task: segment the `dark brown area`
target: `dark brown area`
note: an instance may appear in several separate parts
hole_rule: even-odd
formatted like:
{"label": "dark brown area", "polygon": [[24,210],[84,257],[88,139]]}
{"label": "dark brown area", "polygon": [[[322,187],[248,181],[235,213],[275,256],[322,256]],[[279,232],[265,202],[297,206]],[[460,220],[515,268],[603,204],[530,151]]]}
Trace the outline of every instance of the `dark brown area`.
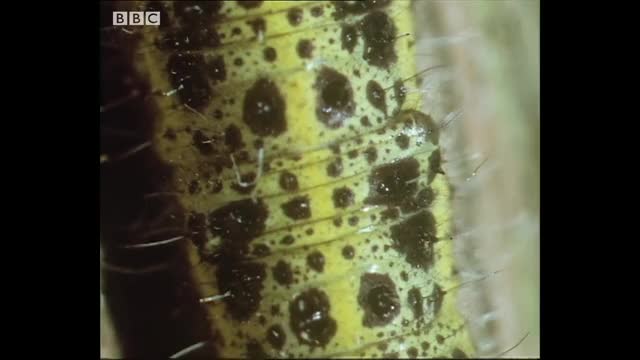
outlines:
{"label": "dark brown area", "polygon": [[196,180],[192,180],[189,186],[188,190],[189,194],[193,195],[198,193],[202,190],[201,189],[199,182]]}
{"label": "dark brown area", "polygon": [[311,217],[311,209],[308,196],[305,195],[296,197],[281,205],[282,210],[286,216],[294,220],[298,220],[307,219]]}
{"label": "dark brown area", "polygon": [[442,170],[441,161],[441,155],[440,150],[434,150],[429,157],[429,168],[428,181],[431,182],[437,174],[445,174],[443,168]]}
{"label": "dark brown area", "polygon": [[427,211],[423,211],[414,215],[398,224],[391,226],[391,237],[393,240],[393,248],[404,255],[406,261],[414,267],[427,269],[432,262],[433,256],[433,245],[437,240],[436,233],[435,220],[432,214]]}
{"label": "dark brown area", "polygon": [[[213,25],[219,21],[222,16],[218,13],[223,3],[219,1],[182,1],[173,3],[174,13],[176,17],[181,25],[180,27],[174,27],[167,31],[163,31],[163,35],[156,41],[156,46],[163,50],[199,50],[206,47],[216,47],[220,45],[220,36],[214,29]],[[168,19],[164,20],[161,13],[161,21],[160,28],[164,30],[166,26],[175,22]]]}
{"label": "dark brown area", "polygon": [[281,325],[277,324],[271,326],[267,331],[266,339],[273,348],[277,350],[281,350],[284,345],[286,341],[286,335]]}
{"label": "dark brown area", "polygon": [[374,163],[377,159],[377,151],[375,147],[370,147],[366,149],[364,153],[367,161],[370,164]]}
{"label": "dark brown area", "polygon": [[399,109],[400,108],[401,108],[405,101],[408,90],[404,85],[403,81],[402,80],[398,80],[394,82],[394,95]]}
{"label": "dark brown area", "polygon": [[409,147],[410,139],[406,134],[401,134],[395,137],[395,141],[399,148],[404,150],[408,148]]}
{"label": "dark brown area", "polygon": [[316,110],[316,114],[321,122],[330,128],[338,128],[342,126],[344,121],[353,115],[355,104],[353,100],[353,91],[349,80],[342,74],[328,67],[323,67],[318,74],[314,87],[318,92]]}
{"label": "dark brown area", "polygon": [[205,156],[210,155],[214,153],[214,149],[210,139],[206,136],[200,130],[196,130],[196,131],[192,133],[192,143],[200,153],[200,154]]}
{"label": "dark brown area", "polygon": [[341,158],[336,158],[335,160],[330,163],[327,167],[327,174],[332,177],[338,177],[342,173],[343,169],[342,161]]}
{"label": "dark brown area", "polygon": [[167,65],[167,69],[172,87],[175,89],[182,87],[177,93],[181,101],[185,104],[195,109],[200,110],[211,101],[212,91],[206,76],[207,71],[203,55],[199,54],[179,53],[173,53],[169,58]]}
{"label": "dark brown area", "polygon": [[289,263],[282,260],[279,260],[275,267],[273,268],[272,273],[274,277],[278,284],[285,286],[290,285],[293,281],[293,273],[291,267]]}
{"label": "dark brown area", "polygon": [[435,195],[432,188],[426,188],[421,190],[420,190],[416,196],[412,198],[408,198],[406,201],[401,204],[401,208],[404,213],[409,213],[418,211],[418,210],[427,208],[433,201],[435,197]]}
{"label": "dark brown area", "polygon": [[277,57],[277,53],[275,49],[272,47],[268,47],[263,50],[263,55],[265,60],[269,62],[273,62],[275,61]]}
{"label": "dark brown area", "polygon": [[266,276],[265,265],[258,263],[233,261],[236,259],[223,258],[216,272],[219,293],[223,294],[230,291],[230,296],[224,298],[227,311],[235,321],[248,321],[258,309],[262,298],[263,282]]}
{"label": "dark brown area", "polygon": [[235,1],[239,4],[238,5],[246,9],[250,9],[259,7],[262,5],[263,1],[247,0],[244,0],[240,1]]}
{"label": "dark brown area", "polygon": [[452,353],[451,356],[453,359],[465,359],[469,357],[461,350],[459,348],[455,348]]}
{"label": "dark brown area", "polygon": [[237,126],[232,124],[228,126],[225,130],[225,144],[230,152],[235,152],[239,150],[245,146],[242,137],[242,132]]}
{"label": "dark brown area", "polygon": [[351,159],[355,159],[358,155],[358,151],[355,149],[351,150],[347,153],[348,158]]}
{"label": "dark brown area", "polygon": [[399,313],[400,309],[400,301],[394,283],[388,275],[375,273],[362,274],[360,281],[360,288],[358,296],[358,302],[364,311],[363,325],[367,327],[372,327],[383,326],[390,323]]}
{"label": "dark brown area", "polygon": [[241,58],[238,58],[234,59],[234,65],[238,66],[242,66],[244,63],[243,59]]}
{"label": "dark brown area", "polygon": [[365,116],[361,118],[361,125],[366,127],[370,127],[371,125],[371,123],[368,117],[366,116]]}
{"label": "dark brown area", "polygon": [[243,120],[249,127],[253,133],[259,136],[277,136],[283,133],[287,127],[285,116],[285,101],[275,83],[269,79],[261,78],[256,81],[247,91],[244,98],[243,109]]}
{"label": "dark brown area", "polygon": [[436,341],[440,344],[442,345],[444,342],[445,338],[441,335],[436,335]]}
{"label": "dark brown area", "polygon": [[217,56],[208,61],[206,66],[207,74],[209,78],[213,83],[217,83],[226,80],[227,74],[224,60],[223,56]]}
{"label": "dark brown area", "polygon": [[355,250],[352,245],[348,245],[344,247],[343,246],[342,253],[343,257],[348,260],[353,259],[355,255]]}
{"label": "dark brown area", "polygon": [[397,60],[394,43],[397,35],[397,30],[393,21],[386,13],[379,11],[375,11],[366,15],[359,25],[364,41],[363,59],[372,66],[388,69],[390,65],[394,64]]}
{"label": "dark brown area", "polygon": [[386,97],[385,91],[379,83],[371,79],[367,84],[366,89],[367,99],[372,106],[381,111],[387,116],[387,112]]}
{"label": "dark brown area", "polygon": [[253,254],[254,256],[258,257],[262,257],[266,256],[270,254],[270,249],[267,245],[263,244],[258,244],[254,247]]}
{"label": "dark brown area", "polygon": [[417,358],[418,354],[418,352],[417,348],[413,347],[410,347],[407,351],[407,355],[411,358]]}
{"label": "dark brown area", "polygon": [[298,190],[298,184],[297,177],[292,173],[286,170],[285,170],[281,173],[280,177],[279,182],[281,188],[286,191],[290,192],[294,192]]}
{"label": "dark brown area", "polygon": [[290,303],[289,308],[291,328],[300,343],[308,345],[312,348],[319,346],[324,348],[335,335],[337,328],[337,323],[330,315],[330,304],[329,297],[321,290],[315,288],[311,288],[295,297]]}
{"label": "dark brown area", "polygon": [[290,245],[294,243],[295,242],[295,238],[291,235],[286,235],[281,239],[280,244],[286,245]]}
{"label": "dark brown area", "polygon": [[242,255],[247,253],[249,242],[262,233],[265,228],[265,222],[268,216],[268,211],[265,205],[261,199],[255,203],[250,199],[246,199],[228,203],[228,204],[214,211],[209,214],[209,228],[213,236],[220,236],[222,239],[222,248],[219,250],[227,255]]}
{"label": "dark brown area", "polygon": [[194,244],[199,247],[204,245],[207,240],[206,218],[204,214],[195,212],[192,212],[188,219],[187,225],[190,237]]}
{"label": "dark brown area", "polygon": [[261,344],[257,341],[253,339],[247,342],[246,347],[246,353],[247,359],[260,359],[260,360],[269,358],[268,357],[268,356],[265,352]]}
{"label": "dark brown area", "polygon": [[436,284],[431,294],[427,299],[428,304],[431,309],[432,309],[433,313],[434,314],[438,314],[441,308],[444,296],[447,293],[437,284]]}
{"label": "dark brown area", "polygon": [[322,253],[318,251],[313,252],[307,256],[307,265],[312,269],[318,272],[323,272],[324,269],[325,259]]}
{"label": "dark brown area", "polygon": [[348,218],[348,224],[351,226],[356,226],[358,224],[359,220],[360,219],[356,216],[352,216]]}
{"label": "dark brown area", "polygon": [[414,287],[408,291],[407,301],[414,315],[414,319],[420,319],[423,315],[423,299],[420,290],[416,287]]}
{"label": "dark brown area", "polygon": [[405,158],[394,163],[382,165],[374,169],[369,178],[370,185],[369,196],[365,199],[365,203],[376,205],[390,205],[399,204],[412,196],[417,191],[417,182],[411,181],[419,176],[419,164],[417,160],[413,158]]}
{"label": "dark brown area", "polygon": [[339,227],[341,226],[343,221],[341,217],[337,217],[333,219],[333,222],[334,226]]}
{"label": "dark brown area", "polygon": [[302,58],[309,59],[313,56],[312,55],[314,48],[313,44],[311,40],[305,39],[301,39],[298,43],[296,48],[298,56]]}
{"label": "dark brown area", "polygon": [[322,16],[322,15],[324,11],[322,6],[313,6],[310,11],[312,16],[315,17],[317,17]]}
{"label": "dark brown area", "polygon": [[336,208],[346,208],[354,204],[355,200],[355,195],[352,190],[347,187],[343,187],[334,189],[333,194],[333,203]]}
{"label": "dark brown area", "polygon": [[345,1],[341,0],[339,1],[332,1],[335,7],[335,11],[332,15],[334,19],[339,20],[344,18],[349,15],[356,15],[363,14],[370,11],[383,8],[387,6],[391,3],[391,0],[369,0],[349,1]]}
{"label": "dark brown area", "polygon": [[300,24],[303,18],[303,11],[299,8],[291,8],[287,13],[287,18],[289,22],[292,26],[296,26]]}
{"label": "dark brown area", "polygon": [[341,39],[342,49],[346,50],[350,53],[352,53],[354,49],[357,44],[358,39],[358,35],[356,27],[352,25],[346,24],[342,26],[341,35]]}

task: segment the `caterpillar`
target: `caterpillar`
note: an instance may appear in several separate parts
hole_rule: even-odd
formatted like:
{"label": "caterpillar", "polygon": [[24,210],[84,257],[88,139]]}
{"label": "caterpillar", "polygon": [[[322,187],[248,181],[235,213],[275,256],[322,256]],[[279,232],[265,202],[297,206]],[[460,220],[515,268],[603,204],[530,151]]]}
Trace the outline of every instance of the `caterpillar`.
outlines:
{"label": "caterpillar", "polygon": [[[441,135],[452,120],[453,106],[424,98],[424,83],[444,65],[436,63],[420,68],[415,34],[414,2],[402,0],[371,0],[363,1],[200,1],[103,3],[102,55],[101,162],[101,236],[105,294],[124,356],[220,358],[335,357],[472,357],[480,354],[472,328],[458,306],[458,292],[465,287],[456,264],[452,205],[455,195],[443,160]],[[111,25],[112,11],[159,11],[160,26],[118,28]],[[431,96],[449,97],[443,89]]]}

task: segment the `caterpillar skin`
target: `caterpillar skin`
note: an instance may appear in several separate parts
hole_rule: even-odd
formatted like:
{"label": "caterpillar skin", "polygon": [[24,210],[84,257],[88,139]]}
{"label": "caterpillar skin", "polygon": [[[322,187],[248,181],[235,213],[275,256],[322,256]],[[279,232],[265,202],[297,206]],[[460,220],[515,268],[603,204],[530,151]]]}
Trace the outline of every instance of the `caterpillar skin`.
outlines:
{"label": "caterpillar skin", "polygon": [[203,358],[380,357],[467,357],[476,354],[467,326],[456,305],[457,280],[453,253],[450,185],[440,162],[440,123],[421,110],[422,94],[410,91],[422,81],[415,63],[415,46],[411,2],[400,0],[363,1],[207,1],[103,3],[104,23],[110,24],[111,11],[161,11],[161,26],[142,26],[130,31],[109,30],[103,35],[102,102],[116,105],[103,109],[101,121],[101,231],[105,271],[104,287],[125,356],[168,356],[196,344],[184,356]]}

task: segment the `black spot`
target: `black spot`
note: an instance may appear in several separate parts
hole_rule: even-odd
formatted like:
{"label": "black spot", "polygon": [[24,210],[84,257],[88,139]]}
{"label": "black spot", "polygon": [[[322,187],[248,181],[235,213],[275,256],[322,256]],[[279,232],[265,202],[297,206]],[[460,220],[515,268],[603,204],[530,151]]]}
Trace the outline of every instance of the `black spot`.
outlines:
{"label": "black spot", "polygon": [[257,257],[262,257],[266,256],[270,254],[270,248],[267,246],[263,244],[259,244],[254,247],[253,254]]}
{"label": "black spot", "polygon": [[285,118],[285,101],[275,83],[268,79],[263,78],[256,81],[247,91],[244,98],[243,115],[243,120],[249,127],[253,133],[259,136],[277,136],[281,134],[285,131],[287,126]]}
{"label": "black spot", "polygon": [[350,159],[354,159],[358,156],[358,152],[355,148],[354,150],[349,151],[347,154]]}
{"label": "black spot", "polygon": [[407,351],[407,355],[411,358],[417,358],[418,354],[418,350],[414,347],[410,347]]}
{"label": "black spot", "polygon": [[232,254],[245,254],[248,250],[248,243],[263,232],[265,228],[265,222],[268,216],[268,211],[262,199],[255,203],[250,199],[246,199],[232,202],[214,211],[209,214],[209,228],[213,236],[220,236],[222,239],[222,246],[224,250]]}
{"label": "black spot", "polygon": [[324,348],[335,335],[337,328],[337,323],[330,315],[330,304],[328,296],[321,290],[315,288],[311,288],[295,297],[290,303],[289,307],[290,317],[290,325],[299,342],[313,347],[320,346]]}
{"label": "black spot", "polygon": [[407,301],[413,313],[415,319],[420,319],[423,315],[423,298],[419,289],[414,286],[408,293]]}
{"label": "black spot", "polygon": [[354,204],[355,195],[352,190],[347,187],[342,187],[334,189],[333,194],[333,203],[336,208],[345,208]]}
{"label": "black spot", "polygon": [[311,217],[311,210],[308,196],[300,196],[294,198],[281,206],[282,209],[285,215],[290,218],[296,220],[307,219]]}
{"label": "black spot", "polygon": [[346,245],[348,246],[343,247],[342,252],[343,257],[348,260],[353,259],[353,258],[355,255],[355,249],[350,245]]}
{"label": "black spot", "polygon": [[405,271],[401,271],[400,275],[402,280],[406,282],[407,280],[408,282],[408,275]]}
{"label": "black spot", "polygon": [[307,256],[307,265],[312,269],[318,272],[323,272],[324,269],[325,259],[322,253],[318,251],[313,252]]}
{"label": "black spot", "polygon": [[353,74],[354,72],[354,76],[355,76],[359,78],[360,78],[361,75],[359,70],[358,69],[354,69]]}
{"label": "black spot", "polygon": [[267,62],[271,62],[275,61],[277,57],[277,53],[275,49],[272,47],[268,47],[264,49],[263,54],[264,58]]}
{"label": "black spot", "polygon": [[377,347],[378,350],[382,351],[386,351],[388,347],[388,343],[386,342],[380,342],[382,343],[378,343],[376,347]]}
{"label": "black spot", "polygon": [[290,264],[280,259],[272,271],[274,278],[279,284],[284,286],[289,285],[293,282],[293,275],[292,270]]}
{"label": "black spot", "polygon": [[406,134],[401,134],[397,136],[396,135],[395,141],[399,148],[405,150],[403,149],[407,149],[409,147],[410,139]]}
{"label": "black spot", "polygon": [[247,321],[256,312],[262,299],[261,292],[263,288],[263,281],[266,275],[265,266],[259,263],[241,262],[225,259],[222,264],[217,268],[217,274],[218,287],[221,294],[230,291],[230,296],[224,298],[227,310],[233,319],[239,321]]}
{"label": "black spot", "polygon": [[332,177],[338,177],[342,173],[343,169],[342,161],[341,158],[337,158],[327,166],[327,174]]}
{"label": "black spot", "polygon": [[341,217],[336,217],[338,218],[334,218],[333,221],[334,226],[339,227],[342,225],[342,221],[343,222]]}
{"label": "black spot", "polygon": [[298,190],[298,186],[297,177],[292,173],[286,170],[281,173],[279,181],[280,187],[284,190],[290,192],[294,192]]}
{"label": "black spot", "polygon": [[309,236],[313,235],[314,231],[313,228],[310,228],[306,230],[305,233]]}
{"label": "black spot", "polygon": [[408,91],[404,84],[402,80],[396,80],[394,84],[394,92],[395,98],[397,102],[398,108],[401,108],[405,100],[407,92]]}
{"label": "black spot", "polygon": [[349,225],[354,226],[358,225],[359,219],[357,216],[353,216],[348,219],[348,221]]}
{"label": "black spot", "polygon": [[194,194],[199,193],[201,190],[200,186],[197,180],[193,180],[190,184],[188,189],[189,193],[193,195]]}
{"label": "black spot", "polygon": [[342,126],[344,121],[353,115],[355,105],[353,99],[353,91],[350,82],[345,76],[334,70],[327,67],[323,67],[318,74],[314,87],[319,93],[317,100],[316,115],[321,122],[330,128],[337,128]]}
{"label": "black spot", "polygon": [[425,341],[421,343],[421,347],[423,351],[427,351],[428,350],[430,346],[429,342]]}
{"label": "black spot", "polygon": [[424,128],[426,140],[436,145],[439,143],[439,130],[440,128],[430,116],[418,111],[411,110],[407,110],[402,113],[404,117],[415,120],[417,126]]}
{"label": "black spot", "polygon": [[281,239],[280,244],[289,245],[293,244],[295,240],[295,238],[291,235],[286,235]]}
{"label": "black spot", "polygon": [[[284,345],[286,341],[286,335],[282,327],[282,326],[278,325],[272,325],[267,331],[266,339],[270,343],[272,347],[280,351]],[[278,311],[279,313],[279,308]]]}
{"label": "black spot", "polygon": [[379,9],[385,7],[390,4],[391,0],[370,0],[348,1],[344,1],[333,1],[334,6],[336,11],[331,15],[337,20],[341,19],[351,14],[356,15],[363,14],[367,12],[375,9]]}
{"label": "black spot", "polygon": [[368,163],[370,164],[374,163],[377,159],[377,151],[375,147],[370,147],[365,150],[365,156]]}
{"label": "black spot", "polygon": [[308,59],[312,57],[312,53],[314,49],[314,47],[311,41],[307,39],[303,39],[298,42],[296,49],[299,56],[299,57]]}
{"label": "black spot", "polygon": [[367,15],[360,24],[360,27],[363,35],[364,43],[363,58],[369,65],[382,68],[387,68],[398,60],[394,44],[397,34],[397,30],[391,18],[385,13],[378,10]]}
{"label": "black spot", "polygon": [[435,220],[432,214],[426,211],[423,211],[414,215],[398,224],[391,226],[391,237],[393,240],[393,247],[399,252],[405,255],[406,261],[413,266],[426,269],[431,263],[433,258],[433,243],[437,241],[435,224]]}
{"label": "black spot", "polygon": [[209,138],[204,135],[201,130],[197,130],[192,133],[192,138],[193,144],[199,152],[203,155],[209,155],[213,153],[214,149]]}
{"label": "black spot", "polygon": [[257,175],[253,172],[249,172],[240,176],[241,181],[246,185],[247,184],[251,184],[253,185],[244,186],[234,182],[231,186],[231,188],[241,194],[248,194],[252,192],[256,185],[252,183],[255,181]]}
{"label": "black spot", "polygon": [[438,343],[442,345],[444,342],[445,338],[441,335],[436,335],[436,339]]}
{"label": "black spot", "polygon": [[206,68],[208,77],[215,83],[221,82],[225,80],[227,75],[226,70],[224,59],[222,56],[216,56],[208,62]]}
{"label": "black spot", "polygon": [[346,50],[350,53],[352,53],[357,43],[358,39],[358,35],[356,27],[352,25],[346,24],[342,26],[341,39],[342,49]]}
{"label": "black spot", "polygon": [[322,16],[323,12],[323,10],[322,6],[314,6],[316,7],[312,7],[310,11],[312,16],[315,17],[317,17]]}
{"label": "black spot", "polygon": [[268,356],[265,352],[260,343],[255,340],[251,340],[247,342],[246,347],[246,353],[247,359],[260,359],[260,360],[269,358],[268,357]]}
{"label": "black spot", "polygon": [[236,27],[235,26],[232,30],[232,35],[241,35],[242,32],[240,28]]}
{"label": "black spot", "polygon": [[203,55],[197,54],[173,53],[169,58],[167,65],[170,81],[173,88],[176,89],[180,99],[183,103],[193,108],[200,110],[210,101],[212,96],[211,89],[205,74],[207,73]]}
{"label": "black spot", "polygon": [[367,327],[374,327],[387,325],[397,316],[400,310],[400,304],[394,283],[387,274],[368,273],[361,276],[358,298],[358,303],[364,309],[363,325]]}
{"label": "black spot", "polygon": [[272,316],[276,316],[281,314],[280,312],[280,308],[279,304],[276,304],[271,306],[271,314]]}
{"label": "black spot", "polygon": [[241,58],[238,58],[234,59],[234,65],[238,66],[242,66],[244,63],[243,59]]}
{"label": "black spot", "polygon": [[378,245],[373,245],[371,249],[372,253],[375,253],[378,249]]}
{"label": "black spot", "polygon": [[235,152],[239,150],[245,146],[242,139],[242,133],[238,127],[234,125],[229,125],[225,130],[225,144],[230,152]]}
{"label": "black spot", "polygon": [[367,116],[365,116],[361,118],[361,125],[366,127],[370,127],[371,126],[371,122],[369,120]]}
{"label": "black spot", "polygon": [[251,26],[252,29],[256,36],[258,36],[261,32],[263,35],[266,31],[266,23],[264,19],[262,18],[258,18],[251,20],[247,21],[247,24]]}
{"label": "black spot", "polygon": [[174,129],[168,127],[163,136],[165,138],[172,141],[175,141],[177,137],[177,135]]}
{"label": "black spot", "polygon": [[374,169],[369,177],[370,187],[369,195],[364,203],[376,205],[391,205],[398,204],[404,201],[416,192],[417,188],[417,182],[411,181],[419,176],[419,164],[417,160],[413,158],[405,158],[394,163],[383,165]]}
{"label": "black spot", "polygon": [[241,1],[235,1],[239,4],[238,5],[246,9],[256,8],[260,6],[262,6],[261,5],[263,1],[243,0]]}
{"label": "black spot", "polygon": [[366,91],[368,100],[370,104],[379,110],[383,112],[386,117],[387,113],[386,96],[385,91],[378,82],[371,80],[367,84]]}
{"label": "black spot", "polygon": [[469,357],[461,350],[459,348],[455,348],[452,353],[451,356],[453,359],[465,359]]}
{"label": "black spot", "polygon": [[341,153],[341,148],[339,143],[332,143],[329,147],[331,150],[333,154],[338,155]]}
{"label": "black spot", "polygon": [[193,242],[196,246],[201,247],[207,242],[206,225],[206,218],[204,214],[194,212],[189,216],[187,225],[190,236]]}
{"label": "black spot", "polygon": [[397,352],[390,352],[392,353],[387,353],[382,356],[384,358],[395,359],[399,358],[399,353]]}
{"label": "black spot", "polygon": [[[167,32],[157,43],[157,46],[162,49],[185,50],[198,50],[204,47],[217,47],[220,43],[220,38],[212,25],[215,24],[220,17],[219,13],[222,3],[218,1],[203,2],[201,1],[180,1],[173,4],[175,14],[180,20],[182,26],[178,29]],[[170,21],[165,24],[171,24]]]}
{"label": "black spot", "polygon": [[303,11],[299,8],[291,8],[287,13],[287,17],[289,22],[292,26],[296,26],[299,25],[302,20],[303,16]]}
{"label": "black spot", "polygon": [[426,188],[419,191],[417,195],[413,198],[409,198],[401,204],[401,208],[404,213],[409,213],[417,211],[417,210],[426,208],[434,201],[435,195],[432,188]]}
{"label": "black spot", "polygon": [[440,150],[436,150],[432,152],[432,153],[429,157],[429,168],[428,181],[431,182],[436,175],[437,174],[445,174],[444,171],[441,166],[441,155]]}

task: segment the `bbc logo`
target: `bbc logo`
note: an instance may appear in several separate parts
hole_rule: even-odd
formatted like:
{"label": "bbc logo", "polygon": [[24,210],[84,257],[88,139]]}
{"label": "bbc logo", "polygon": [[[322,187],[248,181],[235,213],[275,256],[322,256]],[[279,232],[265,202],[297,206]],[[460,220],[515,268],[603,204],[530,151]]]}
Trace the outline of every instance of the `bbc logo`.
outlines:
{"label": "bbc logo", "polygon": [[156,26],[160,25],[160,12],[126,12],[113,12],[113,25],[149,25]]}

